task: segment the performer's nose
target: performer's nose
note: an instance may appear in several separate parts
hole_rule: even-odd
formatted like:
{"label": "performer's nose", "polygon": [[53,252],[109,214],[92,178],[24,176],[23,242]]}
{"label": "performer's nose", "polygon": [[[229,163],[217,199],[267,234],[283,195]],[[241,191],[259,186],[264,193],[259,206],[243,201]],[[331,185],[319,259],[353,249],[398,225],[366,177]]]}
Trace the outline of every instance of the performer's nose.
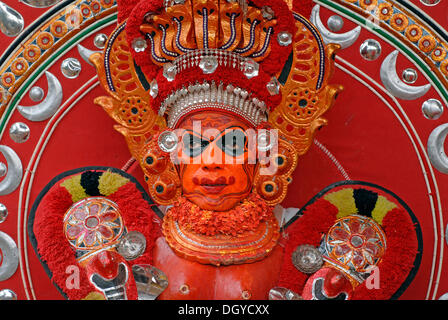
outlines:
{"label": "performer's nose", "polygon": [[222,153],[216,146],[212,144],[205,150],[204,151],[202,155],[202,164],[203,164],[202,168],[205,170],[217,170],[222,169],[223,165],[223,160]]}

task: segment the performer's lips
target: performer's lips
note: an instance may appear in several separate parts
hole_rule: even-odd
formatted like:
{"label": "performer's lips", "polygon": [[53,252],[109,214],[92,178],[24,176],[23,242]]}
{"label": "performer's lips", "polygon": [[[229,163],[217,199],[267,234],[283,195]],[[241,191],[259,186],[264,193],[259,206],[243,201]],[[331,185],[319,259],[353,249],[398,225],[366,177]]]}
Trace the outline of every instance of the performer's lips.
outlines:
{"label": "performer's lips", "polygon": [[201,186],[202,188],[206,190],[206,193],[213,194],[218,194],[222,192],[226,187],[234,184],[235,182],[235,177],[232,176],[227,179],[226,177],[220,177],[215,180],[209,179],[211,178],[203,178],[199,180],[199,178],[195,177],[193,178],[193,182],[197,185]]}

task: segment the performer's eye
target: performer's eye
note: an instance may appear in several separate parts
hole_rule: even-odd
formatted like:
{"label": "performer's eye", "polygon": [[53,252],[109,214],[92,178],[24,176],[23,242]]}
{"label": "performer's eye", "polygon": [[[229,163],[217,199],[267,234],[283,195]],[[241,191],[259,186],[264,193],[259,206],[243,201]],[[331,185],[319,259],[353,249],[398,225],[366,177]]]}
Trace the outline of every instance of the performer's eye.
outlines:
{"label": "performer's eye", "polygon": [[184,135],[183,140],[183,149],[186,154],[190,157],[196,157],[201,154],[204,149],[209,145],[209,142],[201,139],[200,138],[189,133],[188,133]]}
{"label": "performer's eye", "polygon": [[239,156],[245,153],[247,149],[247,138],[243,131],[239,130],[232,130],[221,138],[222,139],[218,142],[218,146],[227,154],[233,156]]}

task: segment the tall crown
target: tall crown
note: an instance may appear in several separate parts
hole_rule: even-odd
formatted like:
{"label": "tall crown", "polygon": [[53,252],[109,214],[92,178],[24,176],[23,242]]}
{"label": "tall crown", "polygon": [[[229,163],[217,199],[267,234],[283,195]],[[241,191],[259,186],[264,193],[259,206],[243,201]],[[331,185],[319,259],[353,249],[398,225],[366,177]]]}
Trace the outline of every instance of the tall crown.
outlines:
{"label": "tall crown", "polygon": [[[158,167],[146,164],[145,159],[157,149],[157,138],[167,127],[174,128],[184,116],[199,110],[224,110],[242,118],[255,127],[266,120],[268,126],[279,131],[279,136],[289,144],[293,154],[304,155],[311,145],[316,131],[328,122],[321,117],[333,104],[338,92],[342,91],[342,86],[328,84],[334,68],[334,55],[339,46],[334,44],[324,45],[319,32],[308,20],[290,9],[311,1],[269,0],[174,0],[170,1],[154,0],[119,0],[119,24],[109,37],[103,52],[92,55],[90,59],[96,66],[102,86],[110,96],[98,97],[95,101],[117,122],[116,129],[124,135],[133,156],[141,162],[152,196],[160,204],[169,203],[170,199],[181,192],[176,182],[175,168],[166,161]],[[157,193],[156,187],[159,182],[173,187],[163,197]]]}
{"label": "tall crown", "polygon": [[[173,127],[186,114],[197,109],[198,105],[226,110],[238,114],[255,125],[268,120],[268,111],[278,105],[281,99],[278,81],[275,77],[281,70],[292,50],[293,36],[295,32],[294,18],[287,4],[283,0],[270,3],[265,0],[257,0],[249,2],[245,0],[175,0],[171,1],[150,1],[140,2],[132,11],[126,25],[127,39],[134,58],[146,77],[151,80],[152,89],[151,94],[156,105],[161,107],[158,111],[162,114],[167,113],[169,126]],[[212,92],[216,87],[216,92],[222,91],[224,95],[221,100],[206,100],[207,96],[216,97]],[[198,100],[191,97],[197,94]],[[208,102],[213,105],[204,104]]]}

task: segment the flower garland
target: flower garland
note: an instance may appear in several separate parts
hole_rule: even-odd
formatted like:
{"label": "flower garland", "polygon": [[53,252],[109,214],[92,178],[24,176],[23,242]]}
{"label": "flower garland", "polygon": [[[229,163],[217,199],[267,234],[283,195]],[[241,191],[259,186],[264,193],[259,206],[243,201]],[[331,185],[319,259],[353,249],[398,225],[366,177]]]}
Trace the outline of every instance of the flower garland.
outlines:
{"label": "flower garland", "polygon": [[272,208],[267,205],[266,202],[257,195],[252,194],[235,208],[226,212],[219,212],[201,209],[195,204],[182,197],[174,205],[167,214],[181,225],[188,230],[199,234],[209,236],[220,235],[227,235],[236,236],[245,232],[251,231],[255,231],[261,222],[272,216],[273,212]]}

